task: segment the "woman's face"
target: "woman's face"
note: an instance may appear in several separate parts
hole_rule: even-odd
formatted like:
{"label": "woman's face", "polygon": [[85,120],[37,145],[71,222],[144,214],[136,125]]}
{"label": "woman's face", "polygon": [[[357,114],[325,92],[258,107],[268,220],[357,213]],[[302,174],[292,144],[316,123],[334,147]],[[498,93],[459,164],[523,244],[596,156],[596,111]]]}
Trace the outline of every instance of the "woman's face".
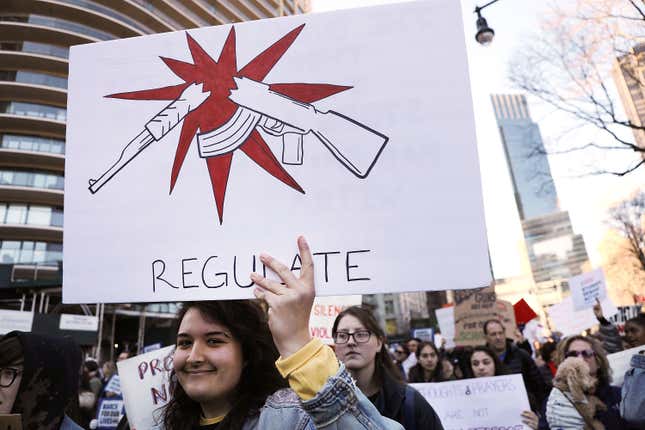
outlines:
{"label": "woman's face", "polygon": [[[10,365],[0,368],[0,394],[0,414],[10,414],[12,410],[18,391],[21,381],[24,368],[22,364],[18,365]],[[6,388],[5,385],[9,385]]]}
{"label": "woman's face", "polygon": [[240,380],[244,361],[241,344],[235,339],[229,329],[223,325],[205,320],[198,309],[193,308],[188,310],[181,322],[177,336],[176,349],[174,355],[174,367],[179,383],[190,398],[202,405],[231,405],[233,393]]}
{"label": "woman's face", "polygon": [[445,378],[449,378],[453,376],[454,371],[454,367],[452,363],[448,359],[444,359],[441,363],[442,363],[442,372]]}
{"label": "woman's face", "polygon": [[629,348],[637,347],[645,344],[645,327],[643,327],[634,322],[630,321],[625,324],[625,340]]}
{"label": "woman's face", "polygon": [[568,347],[565,356],[575,356],[582,357],[589,367],[590,375],[596,377],[598,370],[598,365],[595,354],[590,343],[586,341],[582,340],[574,340]]}
{"label": "woman's face", "polygon": [[[353,371],[361,370],[373,364],[375,360],[376,355],[381,348],[382,344],[381,340],[371,333],[367,342],[363,343],[357,343],[354,336],[350,336],[347,343],[335,343],[335,351],[338,359],[343,362],[348,370]],[[367,330],[360,320],[351,315],[346,315],[339,321],[336,332],[352,334],[361,331]]]}
{"label": "woman's face", "polygon": [[431,346],[427,345],[421,349],[419,356],[419,362],[422,368],[427,371],[434,371],[437,366],[438,361],[438,357],[434,349]]}
{"label": "woman's face", "polygon": [[473,373],[475,377],[488,377],[495,376],[495,363],[492,357],[491,357],[486,353],[482,351],[475,351],[472,355],[470,360]]}

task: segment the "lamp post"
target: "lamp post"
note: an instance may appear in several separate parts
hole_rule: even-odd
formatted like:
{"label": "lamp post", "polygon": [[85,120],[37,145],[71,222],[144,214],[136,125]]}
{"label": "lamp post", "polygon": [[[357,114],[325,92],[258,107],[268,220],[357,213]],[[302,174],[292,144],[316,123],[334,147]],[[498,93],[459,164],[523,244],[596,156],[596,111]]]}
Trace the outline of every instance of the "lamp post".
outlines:
{"label": "lamp post", "polygon": [[477,15],[477,19],[476,23],[477,31],[475,38],[477,42],[484,46],[489,45],[492,41],[494,37],[494,30],[488,26],[486,19],[482,16],[481,11],[485,8],[500,0],[493,0],[480,7],[481,6],[476,6],[474,11]]}

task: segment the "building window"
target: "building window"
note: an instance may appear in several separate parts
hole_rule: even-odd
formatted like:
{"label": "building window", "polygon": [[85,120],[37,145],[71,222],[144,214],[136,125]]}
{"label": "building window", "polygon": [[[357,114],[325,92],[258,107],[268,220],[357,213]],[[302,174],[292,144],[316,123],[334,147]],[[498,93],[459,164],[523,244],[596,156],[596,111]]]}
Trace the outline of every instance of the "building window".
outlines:
{"label": "building window", "polygon": [[48,105],[20,102],[0,102],[0,112],[10,114],[41,118],[45,118],[64,122],[66,119],[66,109]]}
{"label": "building window", "polygon": [[43,264],[56,264],[62,260],[62,244],[44,242],[26,241],[0,241],[0,262],[4,263]]}
{"label": "building window", "polygon": [[65,150],[65,142],[62,140],[32,136],[8,134],[0,135],[0,148],[13,149],[37,152],[43,152],[55,154],[64,154]]}
{"label": "building window", "polygon": [[63,77],[51,75],[46,73],[19,71],[11,70],[13,71],[0,71],[0,80],[4,81],[17,82],[38,85],[40,85],[67,89],[67,79]]}
{"label": "building window", "polygon": [[0,185],[18,186],[40,188],[63,190],[64,186],[64,176],[55,174],[5,170],[0,170]]}
{"label": "building window", "polygon": [[394,304],[395,303],[391,300],[387,300],[384,302],[385,310],[385,314],[387,315],[391,315],[395,313]]}

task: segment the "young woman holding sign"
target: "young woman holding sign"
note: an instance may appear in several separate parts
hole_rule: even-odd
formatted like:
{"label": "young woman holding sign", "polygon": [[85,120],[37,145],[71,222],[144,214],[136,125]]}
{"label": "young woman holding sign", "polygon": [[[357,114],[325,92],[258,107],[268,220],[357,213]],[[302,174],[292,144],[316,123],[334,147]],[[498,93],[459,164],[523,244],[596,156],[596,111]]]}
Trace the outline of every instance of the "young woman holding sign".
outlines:
{"label": "young woman holding sign", "polygon": [[285,285],[252,273],[251,278],[258,287],[255,291],[256,297],[265,301],[268,306],[267,315],[257,302],[247,301],[188,302],[179,311],[179,328],[170,385],[173,397],[163,411],[164,428],[171,430],[276,429],[401,429],[398,423],[384,418],[354,384],[346,369],[338,363],[331,348],[310,337],[308,323],[315,292],[312,256],[306,241],[301,237],[298,244],[302,265],[300,277],[295,277],[286,266],[266,254],[260,260],[278,275]]}
{"label": "young woman holding sign", "polygon": [[336,355],[345,365],[361,390],[373,402],[383,416],[393,419],[402,424],[406,430],[443,430],[441,422],[434,410],[421,394],[402,381],[401,375],[389,355],[385,342],[385,334],[370,311],[361,307],[355,306],[343,310],[337,317],[332,328],[332,336],[334,340]]}
{"label": "young woman holding sign", "polygon": [[[507,370],[494,352],[488,346],[475,346],[470,358],[470,365],[472,373],[475,378],[497,376],[509,374]],[[529,410],[521,413],[522,421],[525,425],[534,430],[538,428],[538,416],[533,412]]]}

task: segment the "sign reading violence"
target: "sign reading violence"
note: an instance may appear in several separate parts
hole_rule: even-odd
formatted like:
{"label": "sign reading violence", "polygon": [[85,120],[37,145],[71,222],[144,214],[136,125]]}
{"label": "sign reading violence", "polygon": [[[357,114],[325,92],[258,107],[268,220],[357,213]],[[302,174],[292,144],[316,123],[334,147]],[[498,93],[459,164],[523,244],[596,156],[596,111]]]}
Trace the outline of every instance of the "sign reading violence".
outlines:
{"label": "sign reading violence", "polygon": [[134,429],[156,429],[158,416],[161,407],[167,403],[170,398],[169,385],[169,376],[173,366],[173,354],[174,346],[169,346],[130,358],[117,363],[120,379],[120,386],[130,427]]}
{"label": "sign reading violence", "polygon": [[527,394],[521,374],[487,377],[438,383],[410,384],[423,395],[436,411],[445,430],[480,429],[507,429],[520,430],[527,429],[521,419],[521,412],[530,410]]}
{"label": "sign reading violence", "polygon": [[[439,0],[254,21],[75,46],[70,51],[65,189],[65,303],[165,301],[252,298],[250,272],[266,272],[257,255],[266,250],[297,272],[301,264],[293,243],[298,234],[306,235],[315,257],[317,296],[451,288],[459,289],[485,286],[491,281],[464,37],[459,2]],[[434,282],[418,282],[430,276]]]}

